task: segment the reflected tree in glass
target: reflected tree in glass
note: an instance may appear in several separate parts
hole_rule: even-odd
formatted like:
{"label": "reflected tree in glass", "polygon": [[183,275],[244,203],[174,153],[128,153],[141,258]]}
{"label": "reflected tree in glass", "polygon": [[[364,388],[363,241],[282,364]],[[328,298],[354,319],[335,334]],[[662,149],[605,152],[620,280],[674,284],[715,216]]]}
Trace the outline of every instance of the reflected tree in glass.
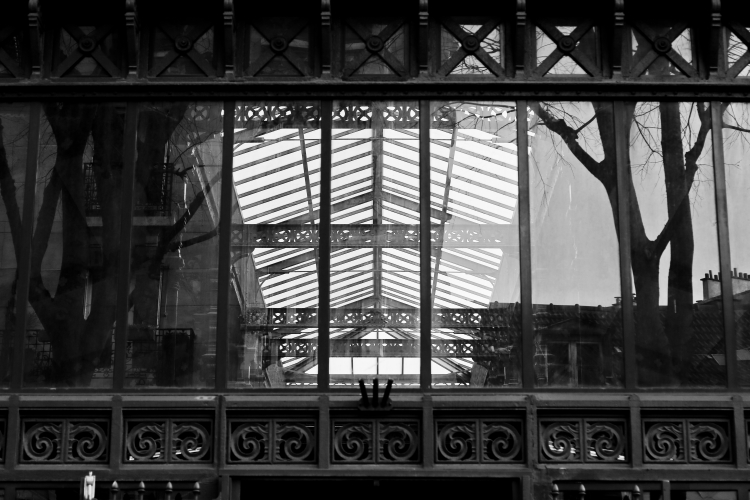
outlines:
{"label": "reflected tree in glass", "polygon": [[215,370],[216,315],[218,280],[218,243],[222,149],[222,105],[218,103],[157,102],[140,105],[137,135],[137,153],[132,238],[131,287],[127,355],[126,385],[139,387],[162,386],[209,387],[213,385]]}
{"label": "reflected tree in glass", "polygon": [[[731,264],[733,271],[731,279],[734,298],[735,328],[737,337],[736,356],[740,385],[745,387],[750,386],[750,300],[750,277],[747,272],[750,268],[750,233],[747,229],[747,215],[750,208],[750,155],[750,106],[746,103],[722,104],[723,147],[725,158],[725,167]],[[717,275],[714,280],[709,281],[709,289],[713,288],[716,295],[721,293],[721,278]]]}
{"label": "reflected tree in glass", "polygon": [[16,312],[16,299],[18,280],[16,265],[16,257],[21,252],[20,245],[22,218],[21,210],[25,177],[29,119],[29,104],[3,104],[0,108],[0,190],[3,202],[0,207],[0,386],[7,386],[10,380],[13,351],[12,344],[17,321]]}
{"label": "reflected tree in glass", "polygon": [[[694,334],[694,313],[693,274],[695,241],[692,205],[701,180],[712,179],[712,169],[703,162],[710,147],[707,143],[711,129],[710,109],[708,103],[680,103],[676,102],[642,103],[629,102],[624,104],[626,129],[632,144],[629,158],[628,173],[631,181],[629,201],[632,270],[634,278],[636,338],[638,362],[638,380],[641,385],[656,386],[686,384],[693,364]],[[589,119],[598,123],[598,135],[584,134],[587,123],[560,103],[542,102],[536,110],[540,124],[557,136],[570,152],[607,190],[618,240],[621,234],[618,218],[616,188],[617,170],[614,129],[603,122],[614,123],[612,103],[593,103],[595,114]],[[638,196],[634,178],[638,175],[655,175],[664,180],[651,187],[662,191],[658,193],[666,202],[667,218],[655,237],[649,237],[646,231],[654,226],[654,216],[641,206],[645,201]],[[660,283],[660,266],[665,264],[661,257],[669,247],[669,263],[665,301]],[[582,144],[583,140],[597,142],[602,150],[602,159],[595,159]],[[710,238],[716,239],[715,232]]]}
{"label": "reflected tree in glass", "polygon": [[[123,173],[123,146],[126,106],[120,103],[52,103],[42,104],[42,124],[34,228],[30,253],[29,317],[24,358],[24,384],[32,385],[68,387],[111,386],[113,349],[112,345],[116,316],[121,225]],[[140,123],[144,130],[138,149],[136,179],[149,178],[154,162],[162,163],[165,144],[184,116],[195,123],[202,115],[188,113],[189,103],[172,103],[155,112],[142,114]],[[158,267],[162,257],[178,250],[186,244],[175,237],[206,198],[199,195],[161,232],[157,252],[141,263],[134,258],[133,267]],[[2,193],[3,204],[10,213],[20,213],[20,204],[11,185],[4,181]],[[134,282],[129,299],[131,309],[134,298],[149,293]],[[18,240],[22,229],[20,223],[10,224],[13,239]],[[6,164],[10,159],[6,143],[2,156]],[[216,231],[202,235],[207,239],[215,237]],[[193,148],[200,140],[200,136],[193,136]],[[185,132],[194,132],[193,127],[187,126]],[[106,380],[95,384],[97,377]]]}
{"label": "reflected tree in glass", "polygon": [[[537,386],[620,386],[622,377],[622,325],[621,308],[616,299],[621,294],[618,244],[613,212],[609,207],[617,203],[616,180],[611,180],[604,185],[585,168],[570,152],[558,135],[548,129],[534,113],[529,136],[530,207],[533,319],[535,338],[534,366]],[[602,161],[604,156],[599,127],[606,127],[604,134],[613,134],[612,112],[602,112],[602,105],[586,102],[567,102],[547,105],[550,112],[566,115],[578,132],[577,145],[596,162]]]}

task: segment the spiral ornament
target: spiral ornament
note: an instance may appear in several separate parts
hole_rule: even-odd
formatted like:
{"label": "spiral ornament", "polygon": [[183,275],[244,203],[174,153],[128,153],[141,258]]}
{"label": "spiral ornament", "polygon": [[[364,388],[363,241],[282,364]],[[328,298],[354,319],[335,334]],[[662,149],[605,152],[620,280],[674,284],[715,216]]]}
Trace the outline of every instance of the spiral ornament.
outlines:
{"label": "spiral ornament", "polygon": [[507,462],[514,461],[519,461],[521,458],[520,453],[522,445],[522,440],[519,432],[512,425],[496,422],[498,423],[483,423],[482,427],[483,449],[483,461]]}
{"label": "spiral ornament", "polygon": [[392,462],[413,462],[418,460],[418,437],[416,431],[408,425],[395,423],[381,423],[379,429],[379,461]]}
{"label": "spiral ornament", "polygon": [[580,423],[576,422],[554,422],[545,426],[542,432],[540,448],[543,456],[546,460],[555,461],[577,461],[581,458],[580,435]]}
{"label": "spiral ornament", "polygon": [[449,423],[443,426],[439,431],[438,435],[437,446],[441,461],[457,462],[460,461],[471,461],[476,460],[477,455],[476,448],[476,423]]}
{"label": "spiral ornament", "polygon": [[104,429],[99,425],[92,423],[71,423],[68,430],[68,440],[67,461],[80,462],[107,462],[107,435]]}
{"label": "spiral ornament", "polygon": [[623,426],[614,423],[604,422],[594,422],[592,423],[586,422],[586,436],[587,448],[586,459],[592,461],[599,461],[612,462],[620,460],[624,455],[626,441]]}
{"label": "spiral ornament", "polygon": [[335,430],[334,441],[335,460],[342,462],[373,461],[373,425],[369,423],[362,424],[358,423],[352,423],[350,424],[344,424]]}
{"label": "spiral ornament", "polygon": [[165,447],[166,423],[145,422],[136,425],[128,432],[126,443],[126,448],[130,459],[134,461],[165,461]]}
{"label": "spiral ornament", "polygon": [[269,427],[267,423],[247,423],[239,425],[235,428],[230,437],[230,461],[235,462],[266,462],[269,458],[268,454],[269,444]]}
{"label": "spiral ornament", "polygon": [[277,423],[275,434],[275,460],[285,462],[302,462],[311,461],[314,457],[315,440],[313,431],[310,426],[286,423]]}

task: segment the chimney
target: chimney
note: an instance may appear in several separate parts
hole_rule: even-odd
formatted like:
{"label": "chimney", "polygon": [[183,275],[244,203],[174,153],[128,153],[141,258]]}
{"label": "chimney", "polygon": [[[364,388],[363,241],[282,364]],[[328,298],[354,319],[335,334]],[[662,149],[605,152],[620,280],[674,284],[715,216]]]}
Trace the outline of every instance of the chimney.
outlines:
{"label": "chimney", "polygon": [[[722,296],[721,287],[721,273],[714,275],[710,269],[701,280],[703,284],[703,301]],[[731,275],[732,279],[732,290],[734,295],[750,290],[750,276],[746,273],[738,273],[735,267]]]}

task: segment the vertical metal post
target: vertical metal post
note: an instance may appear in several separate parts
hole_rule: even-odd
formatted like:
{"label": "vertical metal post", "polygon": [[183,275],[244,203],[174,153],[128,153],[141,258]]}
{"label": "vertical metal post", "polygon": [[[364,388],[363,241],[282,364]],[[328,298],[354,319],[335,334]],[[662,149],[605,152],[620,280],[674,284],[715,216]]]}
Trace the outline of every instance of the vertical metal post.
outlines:
{"label": "vertical metal post", "polygon": [[727,381],[729,389],[737,389],[739,386],[736,349],[737,345],[734,314],[734,298],[729,235],[726,184],[726,175],[724,161],[721,102],[711,101],[712,144],[713,156],[717,221],[720,264],[724,331],[725,335],[725,352]]}
{"label": "vertical metal post", "polygon": [[629,425],[630,440],[632,444],[631,455],[631,463],[633,468],[638,469],[643,468],[643,436],[642,423],[640,411],[641,407],[639,397],[632,394],[629,398],[629,412],[630,414]]}
{"label": "vertical metal post", "polygon": [[424,391],[429,390],[431,386],[431,326],[432,321],[431,296],[431,230],[430,207],[430,153],[429,149],[430,129],[430,100],[420,100],[419,106],[419,184],[420,230],[419,234],[420,270],[419,280],[420,284],[420,388]]}
{"label": "vertical metal post", "polygon": [[328,395],[324,394],[319,397],[318,440],[318,466],[321,470],[330,468],[331,459],[330,455],[331,431],[332,433],[330,418],[330,401]]}
{"label": "vertical metal post", "polygon": [[126,430],[124,425],[122,396],[118,394],[113,396],[112,401],[110,431],[112,436],[117,437],[111,440],[111,446],[109,460],[109,466],[110,470],[113,474],[117,474],[120,470],[120,466],[123,460],[123,441],[120,437],[125,435]]}
{"label": "vertical metal post", "polygon": [[[735,438],[736,460],[737,467],[741,469],[746,469],[750,467],[750,463],[748,463],[748,445],[750,442],[746,433],[748,432],[745,416],[745,409],[743,405],[743,398],[738,395],[732,396],[733,414],[733,426],[734,430],[733,434]],[[739,498],[749,498],[746,496]]]}
{"label": "vertical metal post", "polygon": [[435,429],[433,405],[433,400],[431,395],[423,395],[422,417],[423,433],[422,437],[423,459],[423,466],[426,468],[433,468],[435,463]]}
{"label": "vertical metal post", "polygon": [[522,380],[524,389],[532,389],[535,384],[534,359],[534,339],[532,293],[530,206],[529,151],[528,136],[528,125],[527,100],[518,100],[516,108],[517,138],[518,145],[519,213],[520,276],[522,331]]}
{"label": "vertical metal post", "polygon": [[216,351],[216,378],[215,386],[216,390],[221,391],[227,389],[229,364],[229,308],[232,218],[232,213],[234,206],[233,163],[234,131],[235,121],[235,101],[224,101],[221,183],[220,218],[218,273],[217,322]]}
{"label": "vertical metal post", "polygon": [[629,213],[631,190],[631,180],[629,168],[629,125],[626,121],[624,103],[617,100],[614,104],[614,116],[618,201],[619,248],[620,254],[621,305],[623,336],[623,344],[624,382],[627,389],[634,390],[637,384],[637,372],[636,345],[633,309],[630,237],[630,220]]}
{"label": "vertical metal post", "polygon": [[[662,500],[671,500],[671,484],[669,480],[663,480],[662,483]],[[636,500],[635,495],[634,496],[634,500]],[[636,488],[638,487],[636,484]]]}
{"label": "vertical metal post", "polygon": [[40,103],[32,103],[29,108],[29,130],[27,142],[27,152],[22,219],[22,233],[18,248],[20,252],[16,255],[17,269],[16,308],[16,332],[6,332],[7,335],[13,335],[13,352],[17,354],[12,357],[11,363],[12,367],[10,387],[13,391],[21,388],[23,384],[23,357],[25,338],[27,305],[28,301],[31,258],[31,246],[33,234],[36,180],[39,152],[41,109]]}
{"label": "vertical metal post", "polygon": [[130,286],[130,277],[132,226],[132,216],[134,204],[134,190],[137,150],[137,138],[138,104],[130,101],[126,106],[125,127],[125,134],[123,148],[123,164],[121,202],[120,238],[118,280],[117,285],[118,289],[116,309],[115,343],[115,355],[113,375],[113,386],[116,391],[122,390],[124,386],[128,330],[128,322]]}
{"label": "vertical metal post", "polygon": [[[16,470],[20,455],[20,450],[23,446],[21,437],[23,433],[21,428],[20,413],[19,408],[20,402],[17,394],[10,394],[7,410],[7,415],[5,453],[5,470]],[[14,498],[13,495],[7,498]]]}
{"label": "vertical metal post", "polygon": [[331,170],[333,111],[333,101],[327,99],[321,103],[321,165],[320,198],[318,241],[320,257],[318,271],[319,294],[318,327],[318,390],[327,391],[330,383],[329,368],[330,344],[330,287],[331,243],[330,233],[331,223]]}

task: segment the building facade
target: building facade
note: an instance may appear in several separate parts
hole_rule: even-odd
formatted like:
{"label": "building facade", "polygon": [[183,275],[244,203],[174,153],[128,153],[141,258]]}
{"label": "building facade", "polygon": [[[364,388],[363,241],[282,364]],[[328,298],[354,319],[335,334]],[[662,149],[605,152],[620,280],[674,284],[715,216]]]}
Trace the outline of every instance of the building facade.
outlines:
{"label": "building facade", "polygon": [[96,498],[250,498],[255,495],[323,494],[392,495],[503,495],[518,499],[749,500],[750,496],[750,234],[743,222],[750,212],[750,15],[739,1],[657,2],[614,0],[604,2],[389,0],[370,5],[340,0],[237,1],[87,1],[5,0],[0,28],[0,498],[78,498],[90,471],[96,479]]}

